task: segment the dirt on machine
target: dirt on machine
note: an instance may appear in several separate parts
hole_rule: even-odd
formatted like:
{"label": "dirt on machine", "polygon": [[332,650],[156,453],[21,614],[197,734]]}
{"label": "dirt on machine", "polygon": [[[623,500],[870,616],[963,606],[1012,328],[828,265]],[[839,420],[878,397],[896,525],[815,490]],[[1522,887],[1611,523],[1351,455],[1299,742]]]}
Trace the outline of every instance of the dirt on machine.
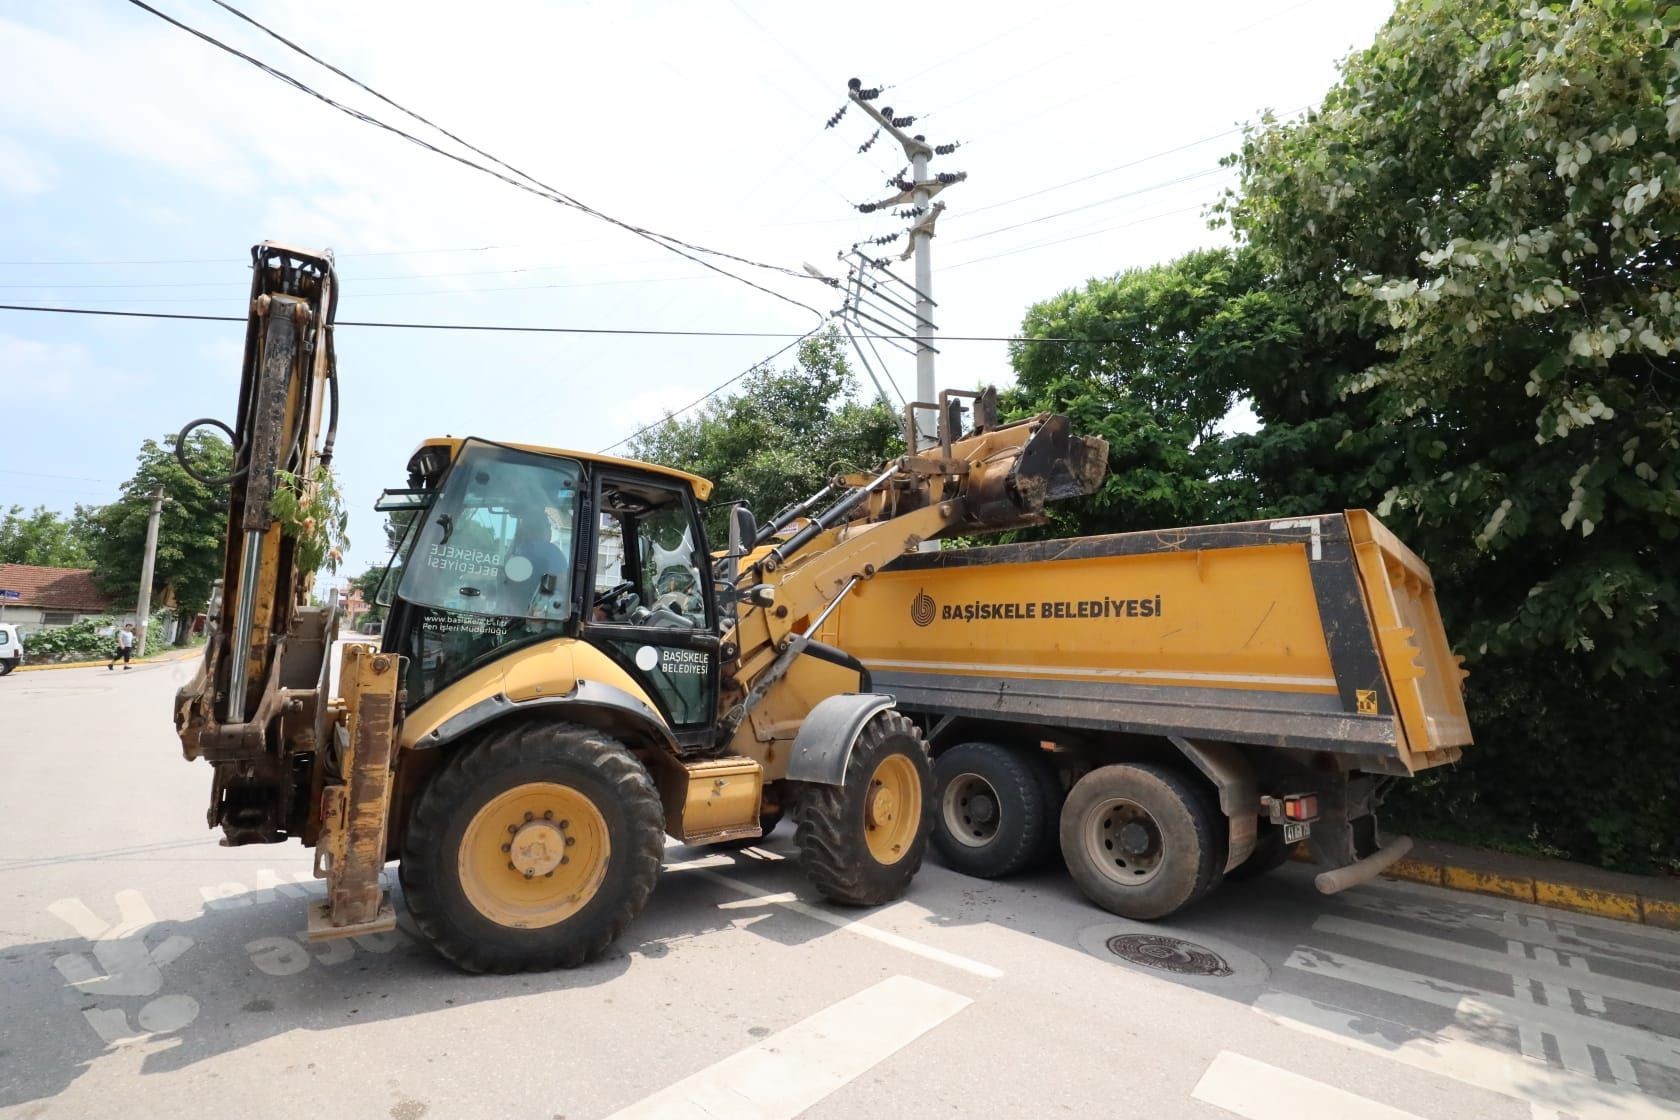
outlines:
{"label": "dirt on machine", "polygon": [[229,431],[236,449],[229,490],[224,576],[202,665],[174,704],[184,754],[213,767],[208,823],[230,846],[297,840],[310,847],[327,895],[308,915],[311,938],[342,937],[392,928],[396,916],[380,872],[393,859],[414,926],[441,954],[470,972],[571,967],[602,954],[644,906],[659,874],[666,835],[690,845],[749,842],[791,814],[803,870],[828,900],[871,906],[902,896],[921,864],[936,810],[928,741],[849,648],[820,637],[838,607],[925,540],[1039,524],[1046,502],[1092,492],[1104,476],[1106,445],[1073,434],[1059,414],[999,425],[991,397],[975,397],[972,429],[957,434],[956,409],[941,409],[941,445],[842,480],[759,526],[743,507],[732,509],[727,543],[714,553],[701,513],[712,484],[681,471],[594,454],[472,438],[423,440],[381,502],[396,544],[379,596],[388,609],[379,648],[346,645],[335,691],[329,661],[340,621],[335,600],[311,605],[312,562],[295,525],[274,513],[281,486],[307,506],[337,439],[338,383],[332,324],[338,289],[330,254],[266,242],[253,248],[253,281],[237,416]]}

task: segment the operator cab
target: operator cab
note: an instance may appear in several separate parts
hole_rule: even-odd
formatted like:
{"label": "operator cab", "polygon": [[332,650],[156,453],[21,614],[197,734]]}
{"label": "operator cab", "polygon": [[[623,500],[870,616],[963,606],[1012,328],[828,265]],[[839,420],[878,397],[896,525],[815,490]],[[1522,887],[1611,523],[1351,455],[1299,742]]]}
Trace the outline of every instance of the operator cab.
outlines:
{"label": "operator cab", "polygon": [[680,742],[701,744],[710,734],[718,684],[719,617],[698,503],[711,485],[689,474],[597,455],[468,439],[428,442],[411,458],[408,488],[386,491],[377,508],[389,514],[386,530],[395,548],[376,600],[391,609],[381,648],[407,657],[407,706],[412,710],[453,682],[519,646],[562,637],[585,640],[611,657],[652,697]]}

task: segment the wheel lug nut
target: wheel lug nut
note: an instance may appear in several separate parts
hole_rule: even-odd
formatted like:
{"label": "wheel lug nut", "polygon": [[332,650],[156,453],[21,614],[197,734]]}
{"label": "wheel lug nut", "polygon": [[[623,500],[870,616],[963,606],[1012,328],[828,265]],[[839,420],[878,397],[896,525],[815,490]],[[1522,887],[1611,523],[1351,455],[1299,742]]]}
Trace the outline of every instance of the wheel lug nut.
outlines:
{"label": "wheel lug nut", "polygon": [[562,865],[563,864],[569,864],[569,856],[565,856],[563,855],[560,861]]}
{"label": "wheel lug nut", "polygon": [[548,810],[543,813],[543,819],[548,820],[553,820],[554,818],[553,810]]}
{"label": "wheel lug nut", "polygon": [[508,869],[513,870],[517,870],[514,863],[510,860],[507,865]]}
{"label": "wheel lug nut", "polygon": [[511,852],[511,844],[503,844],[500,849],[505,853]]}
{"label": "wheel lug nut", "polygon": [[544,874],[546,878],[552,878],[554,874],[552,870]]}
{"label": "wheel lug nut", "polygon": [[524,873],[524,878],[528,880],[532,879],[534,876],[534,871],[530,870],[526,870]]}
{"label": "wheel lug nut", "polygon": [[569,827],[569,820],[563,818],[559,823],[558,827],[562,829]]}
{"label": "wheel lug nut", "polygon": [[509,825],[507,828],[508,833],[511,835],[518,833],[518,825]]}
{"label": "wheel lug nut", "polygon": [[524,821],[528,823],[534,819],[534,814],[530,812],[524,813]]}
{"label": "wheel lug nut", "polygon": [[565,843],[568,847],[573,845],[577,842],[575,837],[565,837]]}

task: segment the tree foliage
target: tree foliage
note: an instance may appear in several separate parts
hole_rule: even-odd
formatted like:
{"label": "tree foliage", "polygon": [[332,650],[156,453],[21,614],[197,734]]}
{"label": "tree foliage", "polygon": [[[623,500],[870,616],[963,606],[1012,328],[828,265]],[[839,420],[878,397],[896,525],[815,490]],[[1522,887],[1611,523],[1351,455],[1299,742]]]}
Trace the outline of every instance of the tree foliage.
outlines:
{"label": "tree foliage", "polygon": [[[1679,247],[1680,5],[1631,0],[1533,5],[1512,0],[1404,0],[1371,47],[1349,58],[1322,107],[1299,122],[1252,129],[1236,157],[1241,183],[1222,208],[1241,246],[1086,285],[1029,311],[1027,333],[1089,335],[1108,347],[1018,346],[1022,407],[1069,407],[1113,442],[1115,479],[1068,527],[1085,531],[1371,506],[1431,564],[1453,643],[1469,657],[1469,697],[1478,740],[1462,767],[1402,788],[1409,816],[1628,868],[1679,862],[1680,717],[1680,427],[1672,408],[1680,386]],[[1260,430],[1246,436],[1209,437],[1209,417],[1234,398],[1251,402]]]}
{"label": "tree foliage", "polygon": [[[779,370],[763,367],[746,377],[738,394],[712,399],[689,419],[672,418],[630,441],[628,454],[633,458],[679,468],[712,480],[716,486],[709,503],[714,511],[736,502],[745,502],[761,520],[821,489],[832,475],[843,470],[870,470],[902,450],[899,419],[883,400],[867,403],[856,399],[857,383],[842,352],[843,341],[832,331],[801,343],[794,367]],[[707,526],[715,538],[722,539],[723,518],[714,515]]]}
{"label": "tree foliage", "polygon": [[69,568],[87,567],[90,562],[89,541],[92,531],[90,521],[96,508],[78,504],[70,516],[62,516],[40,505],[27,514],[22,506],[12,505],[0,519],[0,563]]}
{"label": "tree foliage", "polygon": [[[213,582],[222,576],[227,499],[225,488],[210,488],[190,477],[175,460],[173,435],[161,442],[147,439],[142,444],[135,473],[124,485],[121,498],[94,513],[91,551],[96,579],[104,591],[122,601],[137,597],[152,495],[162,488],[164,495],[154,569],[153,594],[170,587],[182,616],[189,618],[206,607]],[[217,478],[231,472],[232,450],[227,443],[203,431],[189,439],[188,456],[200,473]]]}

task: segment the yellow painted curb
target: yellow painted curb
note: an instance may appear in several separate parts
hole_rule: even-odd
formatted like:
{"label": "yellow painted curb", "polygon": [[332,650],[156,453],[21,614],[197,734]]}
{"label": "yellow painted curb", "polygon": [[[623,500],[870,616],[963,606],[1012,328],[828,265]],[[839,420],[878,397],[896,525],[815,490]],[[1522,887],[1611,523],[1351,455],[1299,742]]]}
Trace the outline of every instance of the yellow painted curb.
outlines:
{"label": "yellow painted curb", "polygon": [[1534,884],[1536,901],[1541,904],[1584,913],[1609,917],[1632,922],[1641,922],[1641,900],[1638,895],[1628,892],[1594,890],[1580,887],[1536,880]]}
{"label": "yellow painted curb", "polygon": [[1535,884],[1533,879],[1525,877],[1513,877],[1446,865],[1442,869],[1444,886],[1448,888],[1530,902],[1535,901]]}
{"label": "yellow painted curb", "polygon": [[1654,927],[1680,931],[1680,902],[1672,902],[1641,898],[1641,921]]}
{"label": "yellow painted curb", "polygon": [[[1680,931],[1680,902],[1649,898],[1634,892],[1600,890],[1525,876],[1509,876],[1408,856],[1396,862],[1382,873],[1382,877],[1517,900],[1659,928]],[[1290,854],[1296,862],[1314,862],[1304,842]]]}

